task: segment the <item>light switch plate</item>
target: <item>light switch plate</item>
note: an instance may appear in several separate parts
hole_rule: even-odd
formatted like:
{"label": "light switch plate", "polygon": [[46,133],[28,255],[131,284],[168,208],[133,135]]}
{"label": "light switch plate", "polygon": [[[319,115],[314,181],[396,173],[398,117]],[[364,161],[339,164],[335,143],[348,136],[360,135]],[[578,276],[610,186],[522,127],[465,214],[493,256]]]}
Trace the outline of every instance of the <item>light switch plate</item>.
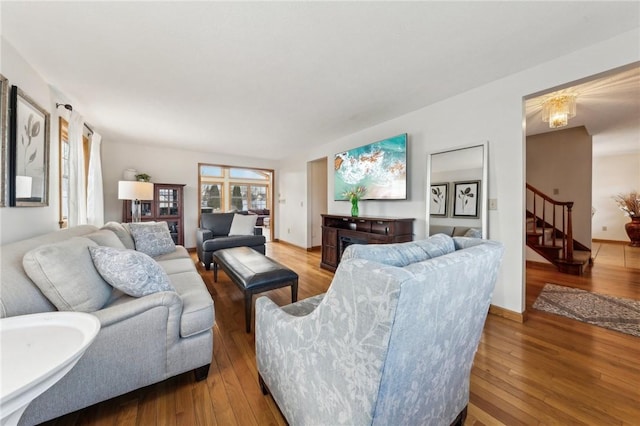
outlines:
{"label": "light switch plate", "polygon": [[497,199],[489,199],[488,208],[490,210],[497,210]]}

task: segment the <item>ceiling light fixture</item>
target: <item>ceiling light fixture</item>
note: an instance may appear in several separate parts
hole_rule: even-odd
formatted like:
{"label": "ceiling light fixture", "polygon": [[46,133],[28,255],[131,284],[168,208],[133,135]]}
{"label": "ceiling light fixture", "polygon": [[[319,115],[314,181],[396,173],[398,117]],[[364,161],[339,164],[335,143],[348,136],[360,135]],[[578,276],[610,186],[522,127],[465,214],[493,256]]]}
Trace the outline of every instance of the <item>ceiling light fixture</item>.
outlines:
{"label": "ceiling light fixture", "polygon": [[565,94],[550,97],[543,101],[542,106],[542,120],[549,123],[549,128],[557,128],[566,126],[568,123],[568,119],[576,116],[576,95],[572,94]]}

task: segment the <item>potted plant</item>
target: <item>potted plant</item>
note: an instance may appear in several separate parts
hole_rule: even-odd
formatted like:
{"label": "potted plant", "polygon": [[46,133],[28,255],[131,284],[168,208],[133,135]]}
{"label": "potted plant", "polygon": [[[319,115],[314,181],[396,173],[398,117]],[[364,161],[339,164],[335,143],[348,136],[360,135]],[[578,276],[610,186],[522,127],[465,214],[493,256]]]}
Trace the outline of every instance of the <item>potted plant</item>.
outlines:
{"label": "potted plant", "polygon": [[145,173],[140,173],[142,174],[136,174],[135,177],[137,181],[150,182],[151,176]]}
{"label": "potted plant", "polygon": [[358,186],[342,194],[351,201],[351,217],[358,217],[359,213],[359,209],[358,202],[366,192],[366,188],[363,186]]}
{"label": "potted plant", "polygon": [[631,241],[630,246],[636,247],[640,247],[640,195],[637,191],[633,191],[627,194],[618,194],[614,198],[619,208],[623,211],[625,215],[631,217],[631,222],[625,223],[625,229]]}

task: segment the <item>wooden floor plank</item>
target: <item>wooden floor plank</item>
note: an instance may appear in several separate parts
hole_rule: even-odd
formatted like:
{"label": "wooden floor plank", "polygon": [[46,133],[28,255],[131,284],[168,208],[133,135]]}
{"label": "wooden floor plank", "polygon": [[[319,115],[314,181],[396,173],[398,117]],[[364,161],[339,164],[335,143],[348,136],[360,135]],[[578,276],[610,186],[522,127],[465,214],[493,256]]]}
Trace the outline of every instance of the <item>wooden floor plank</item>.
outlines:
{"label": "wooden floor plank", "polygon": [[148,424],[158,424],[157,416],[158,412],[157,411],[157,390],[155,386],[149,386],[142,390],[141,395],[139,399],[138,416],[136,420],[136,426],[144,426],[145,422]]}
{"label": "wooden floor plank", "polygon": [[193,394],[192,390],[194,385],[195,379],[192,374],[184,374],[177,377],[177,387],[174,391],[176,394],[175,403],[176,401],[176,424],[179,426],[192,426],[196,424],[196,420],[195,409],[193,401]]}
{"label": "wooden floor plank", "polygon": [[177,382],[179,381],[174,377],[158,384],[157,410],[156,421],[158,426],[176,426],[176,406],[175,402]]}
{"label": "wooden floor plank", "polygon": [[[491,315],[487,319],[472,371],[470,400],[466,425],[604,424],[637,425],[640,414],[640,338],[535,310],[531,307],[546,282],[600,293],[640,300],[640,268],[613,266],[606,262],[608,256],[613,264],[640,262],[640,250],[623,245],[611,248],[604,242],[594,246],[597,253],[595,265],[582,276],[560,274],[552,268],[535,264],[527,265],[526,292],[527,321],[522,324]],[[134,424],[139,426],[154,425],[287,425],[272,398],[261,394],[257,381],[254,333],[244,332],[244,301],[241,291],[221,272],[218,283],[213,283],[212,272],[197,266],[215,302],[214,351],[208,379],[195,383],[192,372],[149,386],[46,423],[61,426]],[[299,273],[299,299],[326,292],[334,274],[319,268],[320,251],[307,252],[287,244],[267,243],[267,254]],[[265,294],[281,306],[290,302],[290,290],[283,288]],[[617,252],[624,258],[613,259]]]}
{"label": "wooden floor plank", "polygon": [[132,399],[120,405],[118,413],[115,424],[119,426],[135,426],[137,422],[138,414],[138,403],[137,399]]}
{"label": "wooden floor plank", "polygon": [[[236,425],[237,421],[230,404],[222,375],[220,369],[216,360],[223,356],[221,345],[214,344],[214,354],[207,380],[206,380],[211,398],[213,412],[218,424],[223,425]],[[219,325],[214,325],[214,342],[218,340],[220,335]]]}

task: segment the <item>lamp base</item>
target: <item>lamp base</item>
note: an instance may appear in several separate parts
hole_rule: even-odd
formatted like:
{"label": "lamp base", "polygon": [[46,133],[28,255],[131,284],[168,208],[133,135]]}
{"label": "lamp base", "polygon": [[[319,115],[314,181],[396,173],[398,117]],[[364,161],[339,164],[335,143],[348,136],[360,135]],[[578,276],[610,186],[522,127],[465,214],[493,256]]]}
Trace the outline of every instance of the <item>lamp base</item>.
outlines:
{"label": "lamp base", "polygon": [[140,222],[141,220],[141,205],[140,200],[136,200],[138,199],[132,201],[131,205],[132,211],[132,222]]}

